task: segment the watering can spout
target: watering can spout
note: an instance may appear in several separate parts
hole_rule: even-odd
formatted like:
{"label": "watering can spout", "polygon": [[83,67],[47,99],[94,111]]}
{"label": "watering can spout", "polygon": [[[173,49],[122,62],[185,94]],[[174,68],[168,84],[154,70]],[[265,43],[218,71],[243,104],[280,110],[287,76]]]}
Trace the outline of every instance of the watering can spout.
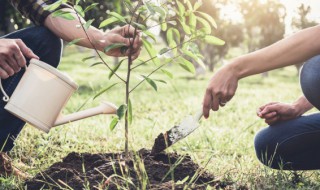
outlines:
{"label": "watering can spout", "polygon": [[54,124],[54,126],[57,126],[65,124],[71,122],[75,121],[89,117],[101,114],[116,114],[117,110],[117,108],[114,104],[107,102],[102,102],[99,106],[85,110],[67,115],[66,116],[62,115],[59,116]]}

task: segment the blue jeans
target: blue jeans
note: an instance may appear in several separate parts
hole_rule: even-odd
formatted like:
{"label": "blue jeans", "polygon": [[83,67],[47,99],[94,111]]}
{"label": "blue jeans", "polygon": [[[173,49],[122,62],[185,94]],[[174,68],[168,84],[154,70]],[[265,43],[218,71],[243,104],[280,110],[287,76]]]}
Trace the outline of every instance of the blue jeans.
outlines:
{"label": "blue jeans", "polygon": [[[36,26],[17,31],[0,38],[15,39],[21,39],[35,54],[39,56],[41,60],[49,64],[54,67],[57,67],[60,61],[62,46],[61,39],[55,36],[52,32],[47,29],[43,27]],[[25,122],[17,118],[5,110],[4,107],[6,103],[2,100],[2,96],[0,99],[0,151],[9,151],[13,148],[15,139],[22,129],[25,124]],[[10,97],[21,78],[24,72],[22,68],[20,72],[2,81],[3,87]],[[27,65],[29,61],[27,58]]]}
{"label": "blue jeans", "polygon": [[[299,117],[292,120],[280,122],[262,129],[256,136],[254,142],[257,158],[264,164],[274,169],[295,170],[305,170],[320,169],[320,113],[313,114]],[[300,74],[300,82],[303,93],[310,103],[315,106],[319,111],[320,107],[320,56],[316,56],[306,62],[303,67]]]}

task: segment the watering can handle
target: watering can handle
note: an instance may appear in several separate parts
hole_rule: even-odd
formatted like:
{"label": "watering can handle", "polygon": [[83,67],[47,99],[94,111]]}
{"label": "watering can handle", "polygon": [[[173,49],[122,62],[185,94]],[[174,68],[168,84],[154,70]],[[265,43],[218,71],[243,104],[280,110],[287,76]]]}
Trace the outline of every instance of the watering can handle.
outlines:
{"label": "watering can handle", "polygon": [[[0,85],[1,91],[3,94],[4,95],[2,99],[4,102],[8,102],[10,98],[5,91],[2,85],[2,81],[0,77]],[[27,69],[27,66],[23,67],[26,69]]]}

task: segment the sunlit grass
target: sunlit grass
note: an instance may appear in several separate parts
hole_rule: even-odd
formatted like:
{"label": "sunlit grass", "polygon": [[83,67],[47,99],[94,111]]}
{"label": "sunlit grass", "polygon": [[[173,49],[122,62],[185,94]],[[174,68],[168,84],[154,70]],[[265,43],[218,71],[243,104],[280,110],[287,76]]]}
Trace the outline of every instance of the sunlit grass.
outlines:
{"label": "sunlit grass", "polygon": [[[291,184],[292,172],[280,172],[267,168],[260,164],[255,155],[253,144],[254,135],[265,125],[256,115],[256,110],[260,105],[273,101],[292,102],[301,95],[297,73],[293,66],[279,70],[270,72],[268,78],[263,78],[259,75],[248,78],[241,81],[236,95],[233,100],[229,102],[227,106],[218,112],[211,112],[211,117],[207,120],[201,120],[201,127],[185,139],[173,146],[169,151],[177,151],[182,154],[190,154],[194,160],[203,166],[210,160],[206,169],[222,179],[226,179],[247,185],[253,189],[281,189],[314,188],[319,187],[319,172],[302,172],[302,182],[297,185]],[[196,79],[179,67],[172,65],[167,68],[175,74],[174,79],[170,79],[161,73],[157,74],[152,78],[164,78],[168,84],[159,84],[158,92],[154,91],[148,84],[144,84],[132,94],[133,113],[134,119],[130,129],[130,143],[131,149],[138,150],[142,148],[150,149],[156,136],[177,124],[187,115],[195,113],[201,107],[203,95],[209,79],[212,73],[207,74]],[[25,127],[17,140],[11,155],[16,163],[20,160],[31,168],[24,169],[33,175],[45,169],[55,162],[59,161],[71,151],[99,153],[124,151],[124,130],[121,123],[114,131],[110,131],[109,126],[112,116],[97,116],[52,129],[48,135],[30,126]],[[109,101],[121,106],[124,101],[124,86],[119,85],[95,100],[89,99],[103,88],[117,82],[116,78],[108,80],[108,71],[104,66],[88,67],[93,63],[99,60],[93,60],[83,63],[81,59],[91,54],[90,52],[80,53],[72,49],[66,52],[59,68],[69,74],[80,86],[79,91],[73,96],[63,113],[70,113],[75,111],[89,98],[86,108],[98,105],[100,101]],[[0,184],[0,188],[18,187],[22,188],[22,183],[13,179]],[[151,66],[144,66],[139,69],[144,75],[151,71]],[[124,76],[124,69],[119,76]],[[107,61],[112,64],[113,59]],[[137,72],[132,76],[138,76]]]}

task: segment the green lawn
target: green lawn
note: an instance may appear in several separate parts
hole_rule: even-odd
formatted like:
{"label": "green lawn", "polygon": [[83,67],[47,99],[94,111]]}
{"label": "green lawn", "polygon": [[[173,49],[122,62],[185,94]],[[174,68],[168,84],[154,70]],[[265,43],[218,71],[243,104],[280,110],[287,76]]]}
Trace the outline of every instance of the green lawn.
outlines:
{"label": "green lawn", "polygon": [[[185,139],[174,145],[169,151],[176,151],[182,154],[190,154],[194,160],[203,166],[209,161],[206,169],[222,179],[229,180],[248,185],[252,189],[315,189],[320,188],[319,171],[297,173],[302,175],[301,182],[295,185],[292,182],[293,172],[276,171],[263,166],[256,158],[253,145],[254,135],[266,124],[256,116],[256,110],[260,105],[273,101],[292,102],[301,95],[296,69],[292,66],[284,69],[270,72],[268,78],[263,78],[259,75],[248,78],[240,82],[236,96],[230,101],[226,107],[215,113],[211,112],[211,117],[207,120],[201,120],[201,127]],[[147,84],[143,85],[132,94],[133,113],[134,119],[130,129],[130,145],[132,149],[137,150],[144,148],[150,149],[156,136],[177,124],[187,115],[194,113],[201,108],[202,98],[209,79],[212,73],[208,73],[203,77],[195,78],[176,65],[171,65],[166,68],[173,72],[175,77],[170,79],[161,73],[155,74],[153,78],[165,78],[168,84],[159,84],[157,93]],[[25,127],[16,141],[16,145],[11,155],[16,163],[21,161],[27,165],[24,169],[30,173],[35,174],[45,169],[55,162],[59,161],[70,152],[111,152],[122,151],[124,147],[124,128],[122,123],[114,131],[110,131],[109,126],[112,116],[98,116],[72,123],[52,129],[48,135],[30,126]],[[115,78],[110,81],[108,79],[108,71],[102,64],[91,68],[89,65],[99,60],[94,60],[84,63],[80,60],[91,53],[79,53],[73,48],[67,50],[59,68],[69,74],[80,86],[79,90],[71,99],[64,112],[69,113],[76,111],[85,101],[103,88],[115,82]],[[104,100],[120,105],[124,103],[124,89],[122,85],[118,85],[105,94],[94,100],[89,99],[86,108],[97,105]],[[22,188],[22,183],[13,178],[0,178],[0,189]],[[151,71],[151,66],[144,66],[138,70],[144,75]],[[138,73],[134,73],[132,78],[137,82]],[[123,70],[121,75],[125,76]]]}

